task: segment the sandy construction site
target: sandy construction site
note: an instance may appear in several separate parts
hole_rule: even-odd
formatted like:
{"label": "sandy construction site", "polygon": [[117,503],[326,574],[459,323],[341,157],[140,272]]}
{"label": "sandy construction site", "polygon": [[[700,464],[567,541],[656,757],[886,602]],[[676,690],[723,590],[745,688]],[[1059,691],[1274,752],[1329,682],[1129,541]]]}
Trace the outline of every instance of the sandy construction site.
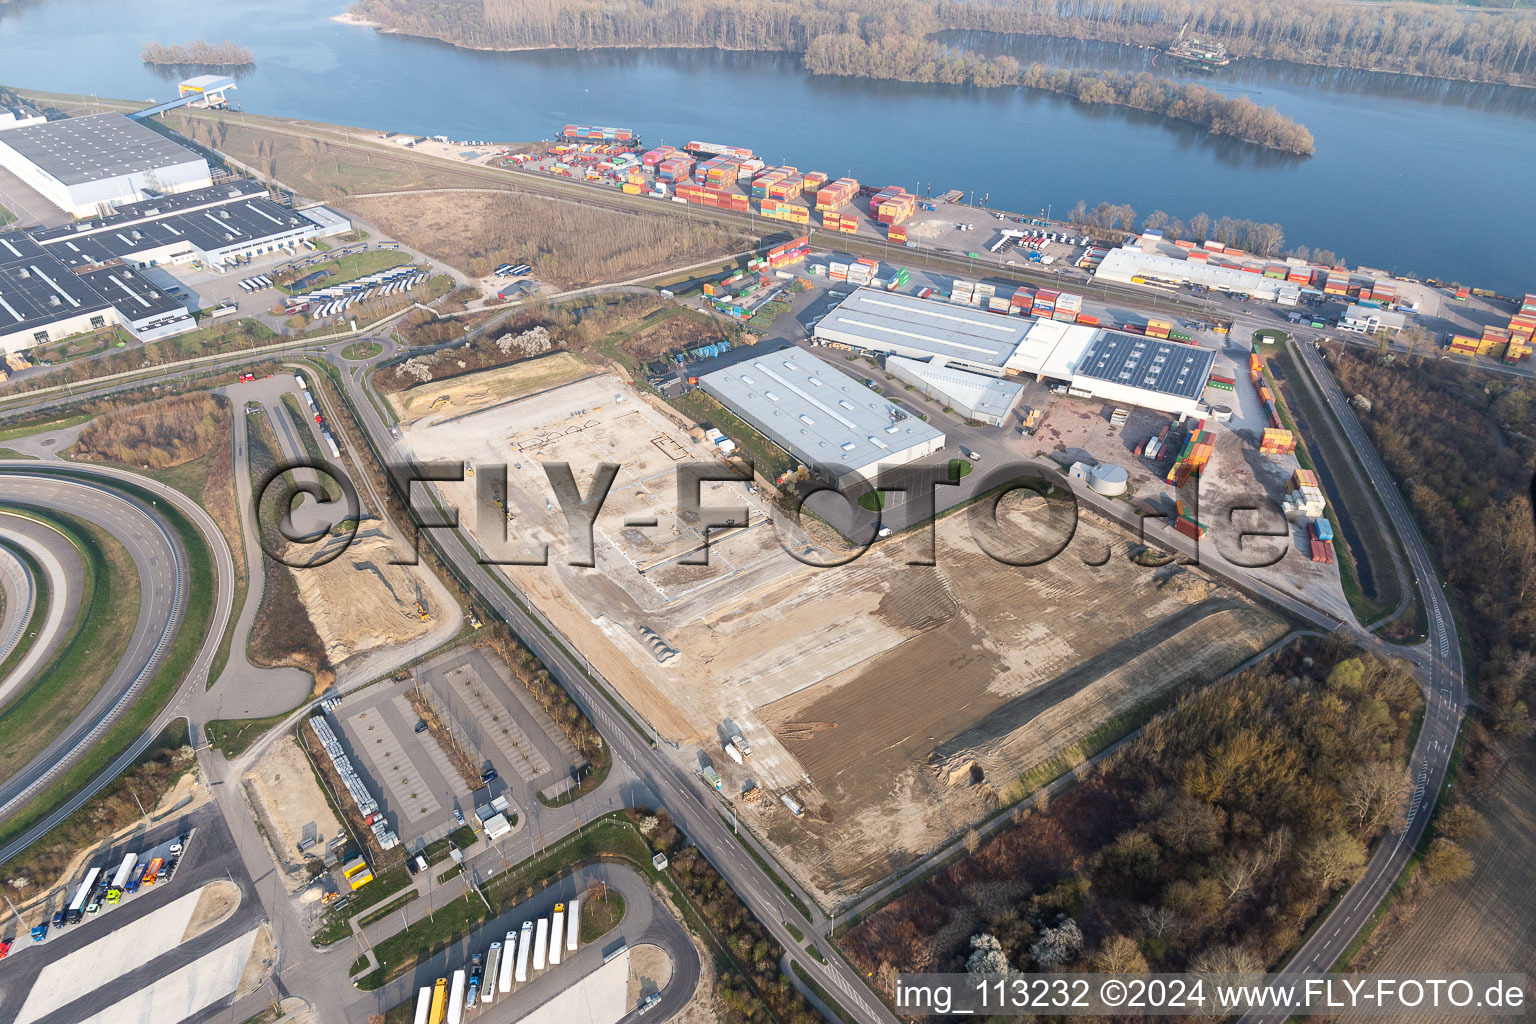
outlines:
{"label": "sandy construction site", "polygon": [[391,564],[409,553],[391,544],[376,524],[364,523],[349,546],[337,557],[323,564],[293,574],[300,596],[332,665],[339,665],[351,656],[384,646],[399,646],[420,638],[430,631],[433,622],[420,616],[418,604],[430,614],[442,614],[447,598],[438,596],[441,588],[424,568]]}
{"label": "sandy construction site", "polygon": [[[405,437],[418,459],[467,458],[479,464],[477,478],[442,488],[486,551],[497,552],[502,526],[511,530],[510,552],[550,544],[549,566],[508,566],[503,570],[662,734],[682,744],[678,757],[711,762],[725,779],[724,792],[802,881],[822,896],[853,892],[937,846],[1012,797],[1021,772],[1070,748],[1098,725],[1185,680],[1217,675],[1271,643],[1284,627],[1189,568],[1147,569],[1128,561],[1134,538],[1084,511],[1067,550],[1042,565],[1012,568],[983,553],[972,533],[971,512],[948,516],[937,525],[936,566],[908,566],[908,539],[892,537],[847,566],[818,570],[784,553],[805,543],[776,508],[735,481],[704,484],[702,506],[747,508],[735,527],[711,534],[708,566],[685,564],[704,547],[697,516],[677,511],[677,465],[714,455],[672,411],[604,373],[464,415],[431,415],[410,428]],[[570,567],[566,526],[542,467],[544,462],[568,462],[584,495],[600,462],[621,467],[594,529],[595,568]],[[1022,543],[1045,544],[1056,528],[1043,498],[1003,502],[1001,527]],[[507,468],[505,509],[473,510],[473,491],[503,462]],[[724,758],[720,743],[726,721],[741,729],[752,749],[743,766]],[[805,817],[793,818],[777,798],[787,792],[805,806]]]}

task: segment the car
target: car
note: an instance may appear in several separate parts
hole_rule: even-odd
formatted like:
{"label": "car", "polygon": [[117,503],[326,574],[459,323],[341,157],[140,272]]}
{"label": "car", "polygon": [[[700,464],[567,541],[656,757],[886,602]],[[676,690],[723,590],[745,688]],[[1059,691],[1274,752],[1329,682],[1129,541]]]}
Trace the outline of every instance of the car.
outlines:
{"label": "car", "polygon": [[481,777],[483,782],[495,781],[498,777],[498,773],[496,769],[492,768],[483,771]]}
{"label": "car", "polygon": [[428,728],[428,723],[423,720],[418,722],[414,728],[414,732],[418,734],[427,730]]}
{"label": "car", "polygon": [[460,809],[456,807],[453,810],[453,815],[457,823],[461,826],[465,824],[465,819]]}
{"label": "car", "polygon": [[960,450],[965,457],[974,462],[980,461],[981,457],[980,453],[962,446]]}

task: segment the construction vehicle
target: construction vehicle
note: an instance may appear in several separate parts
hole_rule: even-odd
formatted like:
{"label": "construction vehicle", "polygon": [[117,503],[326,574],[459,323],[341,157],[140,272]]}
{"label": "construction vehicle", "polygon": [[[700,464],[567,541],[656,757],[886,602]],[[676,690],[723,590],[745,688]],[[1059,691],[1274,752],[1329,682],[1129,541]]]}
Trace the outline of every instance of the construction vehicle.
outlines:
{"label": "construction vehicle", "polygon": [[433,410],[440,408],[449,404],[450,400],[449,396],[443,395],[435,399],[431,404],[430,409]]}
{"label": "construction vehicle", "polygon": [[419,599],[415,603],[415,608],[419,619],[423,621],[427,621],[431,618],[427,609]]}

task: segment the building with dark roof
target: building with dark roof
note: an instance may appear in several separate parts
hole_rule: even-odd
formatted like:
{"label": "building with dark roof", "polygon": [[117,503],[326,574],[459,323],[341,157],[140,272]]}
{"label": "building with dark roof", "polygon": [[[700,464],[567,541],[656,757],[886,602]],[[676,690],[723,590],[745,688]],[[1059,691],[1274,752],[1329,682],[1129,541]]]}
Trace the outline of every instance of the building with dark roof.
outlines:
{"label": "building with dark roof", "polygon": [[87,217],[155,195],[178,193],[212,184],[208,163],[200,156],[121,113],[103,113],[28,125],[0,132],[0,164],[62,209],[78,217]]}

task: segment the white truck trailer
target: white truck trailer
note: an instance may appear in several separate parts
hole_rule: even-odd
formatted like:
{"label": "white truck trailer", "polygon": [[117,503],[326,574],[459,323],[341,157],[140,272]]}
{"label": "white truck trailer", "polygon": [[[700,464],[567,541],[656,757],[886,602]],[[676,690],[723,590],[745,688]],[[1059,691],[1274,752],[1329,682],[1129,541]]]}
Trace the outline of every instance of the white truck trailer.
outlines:
{"label": "white truck trailer", "polygon": [[559,965],[561,957],[563,938],[563,930],[565,918],[565,903],[557,903],[554,910],[552,922],[548,956],[550,966]]}
{"label": "white truck trailer", "polygon": [[515,982],[522,983],[528,981],[528,971],[533,935],[533,922],[523,922],[517,948],[518,953],[515,974]]}
{"label": "white truck trailer", "polygon": [[501,995],[505,995],[510,993],[513,983],[513,974],[515,967],[517,948],[517,932],[509,931],[505,936],[502,951],[502,955],[497,983]]}
{"label": "white truck trailer", "polygon": [[544,970],[546,963],[546,954],[548,945],[549,925],[549,919],[541,918],[537,920],[533,954],[533,971],[538,972]]}
{"label": "white truck trailer", "polygon": [[566,947],[568,952],[575,952],[578,948],[578,931],[580,919],[579,913],[580,907],[580,899],[573,899],[570,903],[568,909],[568,916]]}

